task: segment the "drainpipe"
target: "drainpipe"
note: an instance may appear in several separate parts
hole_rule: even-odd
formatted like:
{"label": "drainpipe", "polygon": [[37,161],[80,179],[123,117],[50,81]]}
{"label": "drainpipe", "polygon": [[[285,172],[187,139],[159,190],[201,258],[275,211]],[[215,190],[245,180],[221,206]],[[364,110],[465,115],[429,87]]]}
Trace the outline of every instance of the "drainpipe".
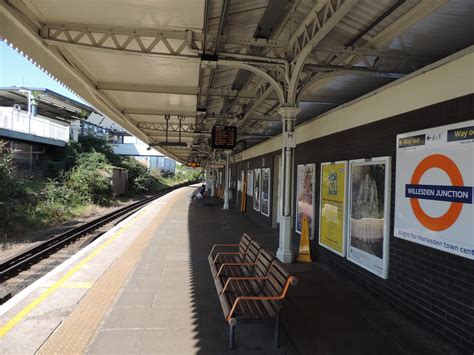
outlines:
{"label": "drainpipe", "polygon": [[31,116],[34,117],[37,115],[38,111],[38,98],[37,94],[33,92],[32,94],[30,91],[31,95]]}
{"label": "drainpipe", "polygon": [[38,110],[38,99],[39,95],[36,92],[28,91],[29,102],[29,106],[28,125],[28,133],[31,134],[31,123],[32,117],[36,117]]}

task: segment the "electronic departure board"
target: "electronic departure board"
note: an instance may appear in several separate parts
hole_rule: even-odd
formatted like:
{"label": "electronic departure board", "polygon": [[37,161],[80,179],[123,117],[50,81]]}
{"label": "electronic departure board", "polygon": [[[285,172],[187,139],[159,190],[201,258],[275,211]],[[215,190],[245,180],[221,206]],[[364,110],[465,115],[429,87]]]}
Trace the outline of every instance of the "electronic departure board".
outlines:
{"label": "electronic departure board", "polygon": [[235,126],[214,126],[212,130],[212,137],[211,142],[212,148],[221,149],[233,149],[236,144],[237,130]]}

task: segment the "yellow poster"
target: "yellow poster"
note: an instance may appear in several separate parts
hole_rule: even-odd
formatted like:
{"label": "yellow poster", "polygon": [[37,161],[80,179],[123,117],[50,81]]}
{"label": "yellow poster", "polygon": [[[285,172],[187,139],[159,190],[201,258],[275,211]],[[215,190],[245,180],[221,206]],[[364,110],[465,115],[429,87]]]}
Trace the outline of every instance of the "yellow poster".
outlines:
{"label": "yellow poster", "polygon": [[346,244],[345,232],[346,227],[345,223],[346,215],[346,182],[347,162],[326,163],[321,163],[321,183],[320,206],[320,223],[319,244],[333,251],[342,256],[345,256]]}

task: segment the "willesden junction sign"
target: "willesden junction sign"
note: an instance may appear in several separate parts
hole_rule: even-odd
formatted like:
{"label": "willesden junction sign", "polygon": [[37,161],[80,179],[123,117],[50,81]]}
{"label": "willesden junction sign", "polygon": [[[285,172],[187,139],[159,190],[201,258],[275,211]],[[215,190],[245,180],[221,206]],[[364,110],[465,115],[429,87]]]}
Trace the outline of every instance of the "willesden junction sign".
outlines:
{"label": "willesden junction sign", "polygon": [[398,135],[397,141],[396,188],[394,236],[474,260],[474,220],[473,197],[474,173],[474,119],[466,122]]}

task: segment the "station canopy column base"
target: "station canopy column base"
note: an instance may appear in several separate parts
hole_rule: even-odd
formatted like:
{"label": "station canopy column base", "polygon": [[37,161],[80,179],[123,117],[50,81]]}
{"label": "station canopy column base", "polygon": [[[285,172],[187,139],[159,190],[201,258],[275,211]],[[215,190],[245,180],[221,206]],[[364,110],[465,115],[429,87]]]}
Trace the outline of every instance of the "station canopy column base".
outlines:
{"label": "station canopy column base", "polygon": [[291,228],[291,216],[282,216],[280,223],[279,243],[279,247],[277,251],[277,257],[281,262],[286,263],[292,263],[294,256],[291,250],[291,237],[292,233]]}

